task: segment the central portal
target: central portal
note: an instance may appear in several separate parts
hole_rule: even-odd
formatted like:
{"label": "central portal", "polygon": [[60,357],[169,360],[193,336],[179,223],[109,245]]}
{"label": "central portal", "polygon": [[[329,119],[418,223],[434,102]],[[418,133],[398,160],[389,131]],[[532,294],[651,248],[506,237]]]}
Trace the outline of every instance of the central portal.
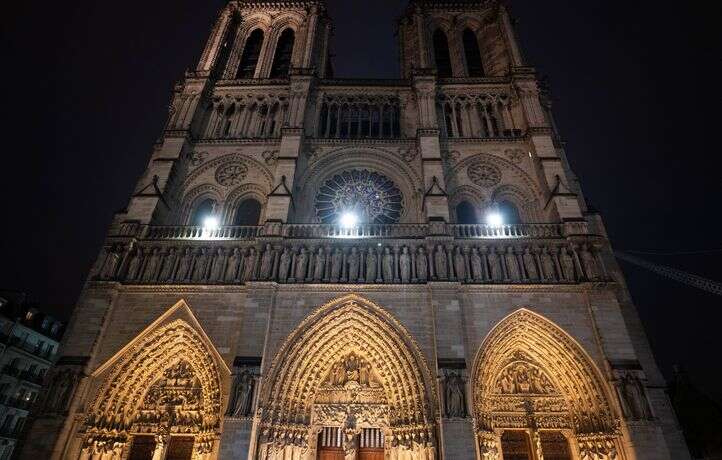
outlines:
{"label": "central portal", "polygon": [[350,439],[344,435],[344,431],[338,427],[324,427],[319,435],[318,442],[318,460],[384,460],[385,437],[381,429],[373,428],[366,428],[362,429],[361,433],[352,437],[350,440],[352,444],[358,446],[358,451],[354,452],[344,447],[346,445],[345,441]]}

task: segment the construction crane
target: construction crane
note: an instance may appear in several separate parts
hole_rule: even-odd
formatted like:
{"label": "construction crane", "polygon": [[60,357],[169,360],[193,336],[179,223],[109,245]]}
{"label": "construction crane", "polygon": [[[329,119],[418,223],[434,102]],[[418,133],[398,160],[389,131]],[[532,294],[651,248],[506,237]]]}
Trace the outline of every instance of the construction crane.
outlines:
{"label": "construction crane", "polygon": [[666,266],[656,264],[645,260],[625,252],[615,250],[614,254],[619,259],[650,271],[659,275],[676,281],[701,290],[720,296],[722,296],[722,283]]}

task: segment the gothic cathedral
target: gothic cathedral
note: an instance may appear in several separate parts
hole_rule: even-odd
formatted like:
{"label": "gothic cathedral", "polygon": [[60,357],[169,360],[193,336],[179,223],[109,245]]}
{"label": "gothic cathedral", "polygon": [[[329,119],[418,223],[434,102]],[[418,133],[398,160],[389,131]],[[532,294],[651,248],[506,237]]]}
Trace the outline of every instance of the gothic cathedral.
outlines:
{"label": "gothic cathedral", "polygon": [[27,459],[116,460],[503,460],[593,460],[684,459],[689,457],[657,367],[599,216],[587,208],[551,116],[549,101],[534,69],[525,63],[506,8],[499,0],[411,0],[398,25],[401,78],[382,80],[335,79],[328,46],[334,26],[323,0],[231,0],[220,13],[197,66],[174,87],[167,123],[126,209],[117,214],[78,302],[23,456]]}

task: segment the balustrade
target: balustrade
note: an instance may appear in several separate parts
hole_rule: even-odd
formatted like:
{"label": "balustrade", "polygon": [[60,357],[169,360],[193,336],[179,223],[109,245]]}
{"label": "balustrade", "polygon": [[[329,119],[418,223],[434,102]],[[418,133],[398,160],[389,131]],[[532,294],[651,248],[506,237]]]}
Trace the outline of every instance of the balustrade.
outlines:
{"label": "balustrade", "polygon": [[443,136],[450,138],[501,138],[520,137],[522,133],[514,119],[511,111],[509,98],[505,95],[498,95],[487,94],[483,95],[443,95],[439,97],[437,104],[437,112],[439,125]]}
{"label": "balustrade", "polygon": [[162,240],[167,239],[185,239],[189,240],[198,239],[231,239],[235,240],[250,239],[256,238],[260,233],[262,227],[256,226],[224,226],[216,228],[208,228],[200,226],[154,226],[149,228],[146,237],[148,239]]}
{"label": "balustrade", "polygon": [[316,138],[396,138],[401,137],[401,122],[400,99],[395,96],[360,95],[356,96],[334,95],[327,94],[320,99],[318,107],[319,113],[316,128]]}

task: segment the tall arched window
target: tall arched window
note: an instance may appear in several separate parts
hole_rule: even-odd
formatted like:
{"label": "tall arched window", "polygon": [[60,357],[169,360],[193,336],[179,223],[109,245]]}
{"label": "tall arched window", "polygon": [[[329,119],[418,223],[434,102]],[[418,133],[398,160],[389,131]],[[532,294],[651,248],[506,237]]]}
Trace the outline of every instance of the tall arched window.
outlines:
{"label": "tall arched window", "polygon": [[243,52],[237,75],[237,78],[253,78],[255,74],[256,68],[259,60],[264,38],[263,30],[257,29],[251,33],[246,42]]}
{"label": "tall arched window", "polygon": [[503,220],[503,224],[513,225],[522,223],[519,211],[515,205],[507,201],[503,201],[499,203],[498,208]]}
{"label": "tall arched window", "polygon": [[462,224],[478,224],[475,207],[470,203],[466,201],[461,201],[456,207],[456,219],[457,223]]}
{"label": "tall arched window", "polygon": [[293,51],[295,39],[295,35],[293,29],[287,28],[281,35],[278,40],[270,76],[272,78],[284,78],[288,76],[290,70],[292,53]]}
{"label": "tall arched window", "polygon": [[473,77],[484,77],[484,72],[480,50],[478,44],[477,38],[473,31],[467,28],[463,33],[463,43],[467,67],[468,76]]}
{"label": "tall arched window", "polygon": [[256,199],[245,199],[237,208],[234,218],[233,225],[238,226],[254,226],[259,224],[261,212],[261,205]]}
{"label": "tall arched window", "polygon": [[440,29],[438,29],[434,32],[433,39],[434,49],[437,72],[439,77],[444,78],[451,77],[452,75],[451,61],[448,42],[446,34]]}
{"label": "tall arched window", "polygon": [[216,207],[216,201],[212,199],[208,198],[199,203],[195,208],[192,213],[190,221],[190,225],[195,226],[204,226],[205,220],[213,215]]}

